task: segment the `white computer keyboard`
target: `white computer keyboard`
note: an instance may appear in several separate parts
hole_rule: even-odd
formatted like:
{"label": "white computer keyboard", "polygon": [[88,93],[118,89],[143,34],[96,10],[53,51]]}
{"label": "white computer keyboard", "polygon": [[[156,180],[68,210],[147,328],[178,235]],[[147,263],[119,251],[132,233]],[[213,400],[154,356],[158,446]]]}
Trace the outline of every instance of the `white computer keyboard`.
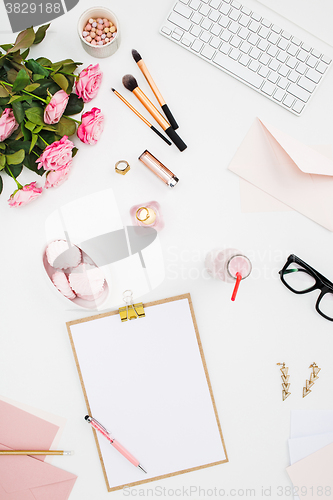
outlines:
{"label": "white computer keyboard", "polygon": [[176,43],[251,87],[295,114],[300,116],[327,72],[331,64],[331,58],[260,15],[235,0],[178,0],[160,29],[160,33]]}

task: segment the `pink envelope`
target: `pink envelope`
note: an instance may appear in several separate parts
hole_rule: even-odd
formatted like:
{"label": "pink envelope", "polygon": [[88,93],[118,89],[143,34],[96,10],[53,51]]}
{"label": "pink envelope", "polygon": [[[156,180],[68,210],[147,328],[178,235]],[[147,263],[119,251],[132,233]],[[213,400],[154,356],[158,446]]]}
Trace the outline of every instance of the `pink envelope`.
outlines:
{"label": "pink envelope", "polygon": [[256,119],[235,155],[230,164],[229,169],[252,184],[333,232],[333,162],[322,154],[307,146],[281,131],[268,124]]}
{"label": "pink envelope", "polygon": [[[77,476],[48,464],[43,461],[45,457],[41,456],[36,457],[24,456],[0,456],[0,500],[67,500],[76,480]],[[49,449],[59,428],[55,425],[6,402],[0,400],[0,449]]]}

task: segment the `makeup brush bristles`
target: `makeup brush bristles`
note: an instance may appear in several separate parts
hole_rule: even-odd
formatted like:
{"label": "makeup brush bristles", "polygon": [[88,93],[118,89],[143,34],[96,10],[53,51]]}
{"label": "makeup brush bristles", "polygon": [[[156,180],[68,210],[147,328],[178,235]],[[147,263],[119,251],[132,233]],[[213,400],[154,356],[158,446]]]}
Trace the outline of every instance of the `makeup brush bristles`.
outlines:
{"label": "makeup brush bristles", "polygon": [[138,63],[142,58],[140,54],[134,49],[132,51],[132,55],[136,63]]}
{"label": "makeup brush bristles", "polygon": [[136,88],[138,87],[138,84],[136,80],[132,75],[128,74],[123,77],[122,82],[126,89],[130,90],[131,92]]}

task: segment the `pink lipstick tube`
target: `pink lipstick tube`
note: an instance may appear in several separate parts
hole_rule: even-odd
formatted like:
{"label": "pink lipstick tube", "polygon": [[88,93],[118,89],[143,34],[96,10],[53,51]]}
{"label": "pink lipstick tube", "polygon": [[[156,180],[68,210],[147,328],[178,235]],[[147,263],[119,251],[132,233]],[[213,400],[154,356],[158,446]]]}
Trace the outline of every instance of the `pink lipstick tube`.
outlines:
{"label": "pink lipstick tube", "polygon": [[179,179],[164,165],[147,150],[146,150],[140,155],[139,160],[141,161],[158,177],[166,184],[171,188],[175,187],[179,181]]}

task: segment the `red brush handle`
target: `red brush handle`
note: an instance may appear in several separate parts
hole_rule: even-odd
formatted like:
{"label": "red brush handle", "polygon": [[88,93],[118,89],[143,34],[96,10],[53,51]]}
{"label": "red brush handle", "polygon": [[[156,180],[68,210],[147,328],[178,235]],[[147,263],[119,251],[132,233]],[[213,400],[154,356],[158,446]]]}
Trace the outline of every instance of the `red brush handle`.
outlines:
{"label": "red brush handle", "polygon": [[236,281],[233,292],[231,299],[232,301],[236,301],[235,300],[238,290],[239,286],[242,279],[242,275],[238,272],[236,274]]}

